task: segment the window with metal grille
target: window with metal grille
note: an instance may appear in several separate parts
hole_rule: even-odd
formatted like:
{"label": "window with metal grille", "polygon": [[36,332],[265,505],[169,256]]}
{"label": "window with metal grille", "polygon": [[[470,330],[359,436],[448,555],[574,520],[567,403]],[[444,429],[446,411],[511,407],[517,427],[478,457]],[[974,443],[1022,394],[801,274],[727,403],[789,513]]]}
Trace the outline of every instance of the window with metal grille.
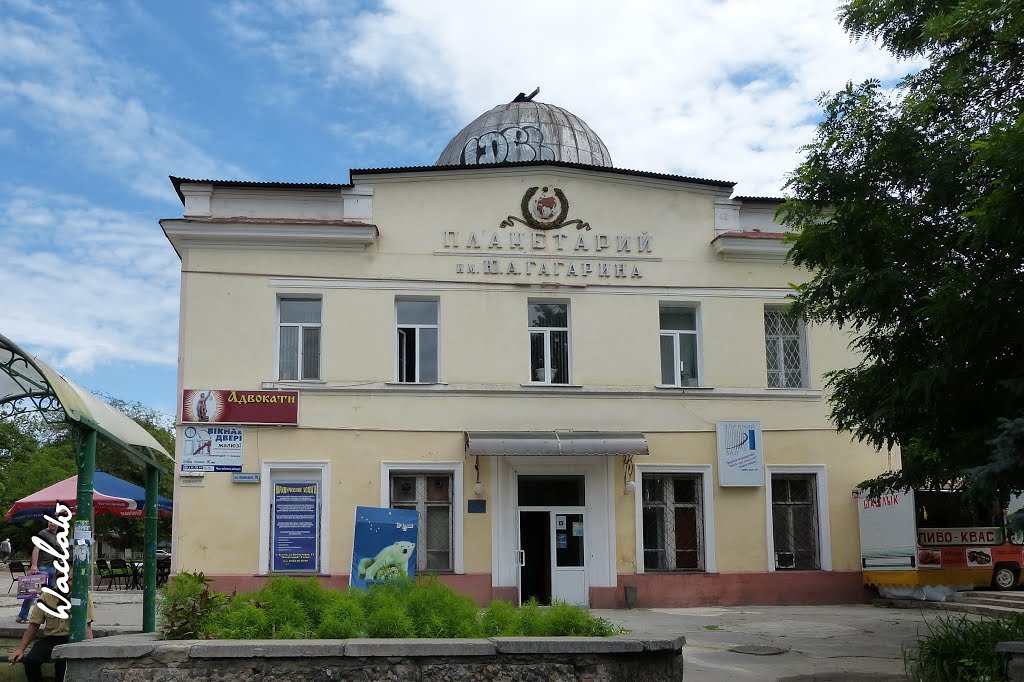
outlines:
{"label": "window with metal grille", "polygon": [[390,508],[417,510],[419,517],[419,525],[416,551],[418,572],[449,572],[453,570],[452,548],[453,528],[452,508],[453,478],[451,474],[420,474],[413,472],[391,473],[390,488]]}
{"label": "window with metal grille", "polygon": [[815,476],[799,474],[771,474],[772,511],[772,525],[776,569],[816,570],[820,568],[818,513]]}
{"label": "window with metal grille", "polygon": [[644,571],[660,571],[705,570],[704,555],[702,492],[701,476],[697,474],[678,474],[644,473],[642,477],[642,526],[644,565]]}
{"label": "window with metal grille", "polygon": [[562,384],[570,384],[568,304],[564,303],[534,302],[528,305],[531,368],[530,373],[530,381],[535,383]]}
{"label": "window with metal grille", "polygon": [[806,369],[806,343],[803,323],[800,319],[787,314],[783,308],[767,306],[764,311],[765,340],[767,363],[767,380],[769,388],[801,388],[807,386]]}
{"label": "window with metal grille", "polygon": [[279,380],[320,380],[321,346],[321,300],[306,298],[281,298],[279,302]]}
{"label": "window with metal grille", "polygon": [[438,381],[438,301],[420,300],[396,299],[397,336],[398,346],[397,369],[397,381],[403,383],[434,383]]}
{"label": "window with metal grille", "polygon": [[668,304],[661,304],[660,311],[661,384],[673,386],[699,386],[698,363],[697,310],[691,306],[679,306]]}

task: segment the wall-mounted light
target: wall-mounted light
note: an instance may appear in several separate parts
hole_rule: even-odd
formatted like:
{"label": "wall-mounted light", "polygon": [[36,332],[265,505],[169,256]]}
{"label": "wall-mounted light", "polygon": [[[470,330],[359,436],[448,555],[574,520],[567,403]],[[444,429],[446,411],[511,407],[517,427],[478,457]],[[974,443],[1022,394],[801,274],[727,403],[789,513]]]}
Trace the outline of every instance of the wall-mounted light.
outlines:
{"label": "wall-mounted light", "polygon": [[632,455],[624,455],[624,485],[623,494],[627,496],[634,494],[636,489],[636,484],[634,480],[634,476],[635,468]]}

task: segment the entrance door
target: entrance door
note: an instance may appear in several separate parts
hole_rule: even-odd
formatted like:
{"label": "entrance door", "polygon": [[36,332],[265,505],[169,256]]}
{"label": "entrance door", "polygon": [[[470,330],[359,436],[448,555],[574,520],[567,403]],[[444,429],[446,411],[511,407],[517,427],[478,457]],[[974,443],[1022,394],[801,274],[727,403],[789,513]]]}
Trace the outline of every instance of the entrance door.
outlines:
{"label": "entrance door", "polygon": [[551,514],[547,511],[520,511],[520,602],[524,603],[532,598],[543,604],[550,604],[552,600],[551,571]]}
{"label": "entrance door", "polygon": [[585,477],[580,475],[525,475],[519,474],[517,490],[519,523],[518,531],[519,587],[521,603],[535,597],[540,604],[550,604],[554,599],[587,606],[589,590],[585,564]]}
{"label": "entrance door", "polygon": [[540,604],[548,605],[557,600],[587,606],[589,589],[585,565],[585,540],[584,515],[581,510],[520,510],[519,543],[520,577],[519,584],[520,604],[534,597]]}
{"label": "entrance door", "polygon": [[553,577],[553,595],[555,599],[586,606],[588,602],[588,586],[585,567],[584,537],[584,513],[560,513],[556,512],[552,514],[554,525],[552,531],[555,542]]}

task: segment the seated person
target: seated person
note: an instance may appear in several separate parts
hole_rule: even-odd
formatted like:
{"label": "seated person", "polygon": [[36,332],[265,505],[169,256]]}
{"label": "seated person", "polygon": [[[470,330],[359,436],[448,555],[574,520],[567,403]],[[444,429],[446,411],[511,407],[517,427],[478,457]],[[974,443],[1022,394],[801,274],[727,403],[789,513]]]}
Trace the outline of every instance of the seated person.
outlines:
{"label": "seated person", "polygon": [[[52,650],[59,645],[68,643],[70,632],[70,608],[66,607],[60,598],[50,593],[44,593],[36,602],[30,611],[28,620],[29,624],[18,647],[7,657],[11,666],[19,661],[24,663],[26,679],[30,682],[42,682],[42,665],[51,659]],[[86,638],[91,639],[93,635],[91,625],[94,619],[94,607],[90,594],[87,601]],[[55,663],[55,682],[61,682],[65,679],[66,661],[58,659]],[[48,614],[39,607],[44,603],[49,610],[59,614],[63,606],[69,617],[61,618]],[[41,624],[44,629],[43,636],[38,639],[26,655],[25,650],[38,633]],[[71,581],[69,576],[69,593]]]}

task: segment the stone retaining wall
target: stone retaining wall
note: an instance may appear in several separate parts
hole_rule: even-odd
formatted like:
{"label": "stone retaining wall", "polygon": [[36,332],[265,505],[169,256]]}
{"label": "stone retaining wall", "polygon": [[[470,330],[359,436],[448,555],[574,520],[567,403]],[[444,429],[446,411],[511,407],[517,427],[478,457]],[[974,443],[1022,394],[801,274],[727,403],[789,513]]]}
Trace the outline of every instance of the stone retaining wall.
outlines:
{"label": "stone retaining wall", "polygon": [[257,682],[330,682],[378,680],[392,682],[454,682],[498,679],[528,682],[669,682],[683,679],[682,636],[668,639],[619,636],[608,638],[500,638],[455,640],[425,639],[160,641],[154,635],[124,635],[57,647],[54,655],[68,660],[68,682],[102,680],[106,682],[250,681]]}
{"label": "stone retaining wall", "polygon": [[1011,682],[1024,682],[1024,642],[1001,642],[996,645],[996,651],[1008,655],[1007,679]]}

